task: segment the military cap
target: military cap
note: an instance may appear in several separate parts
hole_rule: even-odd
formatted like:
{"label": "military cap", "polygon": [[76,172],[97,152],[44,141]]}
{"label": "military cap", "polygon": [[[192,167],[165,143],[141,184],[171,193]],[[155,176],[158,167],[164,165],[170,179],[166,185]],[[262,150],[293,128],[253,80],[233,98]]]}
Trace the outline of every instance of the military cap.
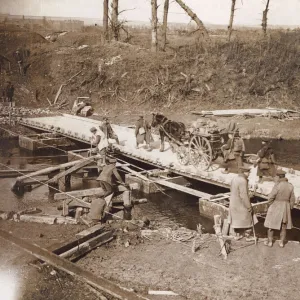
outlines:
{"label": "military cap", "polygon": [[108,162],[111,163],[116,163],[117,161],[117,159],[113,158],[108,158]]}
{"label": "military cap", "polygon": [[242,166],[238,168],[240,169],[239,170],[242,172],[250,172],[251,168],[247,166]]}
{"label": "military cap", "polygon": [[92,127],[91,129],[90,127],[90,132],[96,132],[98,130],[94,127]]}
{"label": "military cap", "polygon": [[285,171],[281,169],[277,169],[276,171],[276,175],[284,175],[287,173]]}

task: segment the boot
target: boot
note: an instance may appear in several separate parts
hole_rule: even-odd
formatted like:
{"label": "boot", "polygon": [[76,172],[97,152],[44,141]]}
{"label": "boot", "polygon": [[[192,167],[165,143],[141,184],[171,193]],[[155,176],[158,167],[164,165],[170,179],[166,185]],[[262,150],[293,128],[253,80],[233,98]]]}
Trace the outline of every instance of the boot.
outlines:
{"label": "boot", "polygon": [[282,223],[280,235],[279,247],[283,248],[284,246],[285,241],[286,237],[286,227],[287,227],[286,223]]}
{"label": "boot", "polygon": [[264,243],[265,246],[272,247],[273,243],[273,231],[272,229],[268,229],[268,238]]}

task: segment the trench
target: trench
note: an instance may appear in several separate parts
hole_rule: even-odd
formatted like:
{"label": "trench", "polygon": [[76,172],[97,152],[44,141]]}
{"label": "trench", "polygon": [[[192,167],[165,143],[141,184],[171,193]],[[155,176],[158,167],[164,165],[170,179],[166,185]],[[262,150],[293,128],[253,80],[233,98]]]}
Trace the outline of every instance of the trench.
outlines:
{"label": "trench", "polygon": [[[177,191],[170,191],[163,193],[158,193],[150,195],[143,195],[140,193],[135,197],[147,197],[148,203],[135,206],[135,214],[141,217],[146,216],[152,221],[161,226],[174,228],[179,227],[184,227],[195,230],[199,223],[203,226],[205,232],[213,233],[213,220],[200,215],[197,198]],[[68,158],[64,152],[53,149],[35,152],[34,153],[20,148],[16,139],[0,139],[0,162],[14,169],[26,169],[31,166],[36,166],[45,167],[45,164],[54,165],[67,162]],[[53,202],[53,192],[49,192],[49,188],[44,185],[39,186],[21,196],[18,196],[11,192],[11,188],[15,181],[15,178],[0,178],[0,188],[2,196],[0,199],[0,210],[5,211],[16,211],[31,207],[45,208],[45,213],[54,214],[61,214],[57,209],[57,203]],[[298,167],[298,150],[300,150],[300,141],[296,145],[287,141],[281,141],[277,143],[284,146],[289,152],[282,151],[287,155],[287,162],[280,155],[278,160],[282,165],[295,168]],[[226,189],[205,183],[201,183],[191,180],[192,187],[207,193],[215,194],[224,192]],[[84,181],[80,178],[72,177],[71,185],[73,190],[85,189],[89,187],[95,187],[96,181]],[[263,225],[264,220],[260,218],[259,223],[256,227],[256,234],[260,237],[266,237],[266,230]],[[288,231],[288,239],[298,241],[300,241],[300,231],[296,229]],[[300,210],[293,210],[292,215],[293,223],[295,227],[300,227]],[[153,169],[153,166],[123,157],[127,162],[132,163],[147,170]],[[257,140],[250,145],[255,149],[259,149],[261,141]],[[80,143],[76,145],[77,149],[87,148]],[[6,169],[2,165],[0,169]],[[278,156],[275,148],[275,154]],[[48,207],[51,202],[52,206]]]}

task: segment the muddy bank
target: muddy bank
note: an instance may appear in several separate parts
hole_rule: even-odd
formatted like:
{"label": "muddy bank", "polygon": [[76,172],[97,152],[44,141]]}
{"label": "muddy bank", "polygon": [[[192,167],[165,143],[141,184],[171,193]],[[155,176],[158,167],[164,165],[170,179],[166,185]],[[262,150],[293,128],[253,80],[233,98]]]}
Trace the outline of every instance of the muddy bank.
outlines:
{"label": "muddy bank", "polygon": [[[109,247],[96,250],[79,261],[80,265],[87,268],[93,272],[124,284],[129,288],[133,288],[139,292],[147,293],[148,289],[155,290],[170,290],[180,295],[185,299],[199,300],[204,299],[269,299],[282,300],[287,298],[297,300],[298,296],[298,285],[297,280],[300,270],[299,243],[288,243],[283,250],[276,244],[271,248],[265,247],[261,242],[256,246],[243,241],[239,242],[232,241],[231,246],[232,251],[229,255],[228,260],[224,260],[220,255],[220,246],[213,235],[205,235],[198,239],[200,250],[193,254],[191,248],[191,243],[180,243],[172,241],[155,232],[141,242],[137,237],[137,233],[133,231],[126,234],[122,233]],[[128,240],[130,245],[125,245]]]}

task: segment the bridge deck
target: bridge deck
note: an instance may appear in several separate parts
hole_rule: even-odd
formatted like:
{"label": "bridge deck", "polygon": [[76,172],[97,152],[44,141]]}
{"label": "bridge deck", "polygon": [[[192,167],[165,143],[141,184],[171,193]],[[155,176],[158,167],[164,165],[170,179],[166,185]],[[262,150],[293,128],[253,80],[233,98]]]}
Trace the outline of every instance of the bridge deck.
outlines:
{"label": "bridge deck", "polygon": [[[223,174],[220,169],[212,171],[202,171],[191,165],[187,166],[181,165],[177,160],[176,154],[172,152],[167,142],[165,153],[159,151],[159,137],[154,135],[153,149],[150,153],[143,148],[136,149],[134,129],[116,125],[111,125],[119,138],[121,145],[113,145],[117,148],[126,156],[150,163],[155,166],[167,168],[175,173],[201,181],[229,188],[231,181],[235,174],[231,173],[227,174]],[[61,116],[45,117],[21,119],[20,124],[30,127],[50,132],[56,132],[75,140],[90,144],[90,128],[94,126],[97,127],[101,124],[101,121],[64,114]],[[295,170],[295,174],[287,174],[287,178],[295,186],[295,195],[300,198],[300,172]],[[270,192],[274,184],[273,182],[264,182],[259,184],[256,192],[265,199]],[[252,191],[258,179],[256,175],[257,169],[252,166],[249,181],[249,187]]]}

